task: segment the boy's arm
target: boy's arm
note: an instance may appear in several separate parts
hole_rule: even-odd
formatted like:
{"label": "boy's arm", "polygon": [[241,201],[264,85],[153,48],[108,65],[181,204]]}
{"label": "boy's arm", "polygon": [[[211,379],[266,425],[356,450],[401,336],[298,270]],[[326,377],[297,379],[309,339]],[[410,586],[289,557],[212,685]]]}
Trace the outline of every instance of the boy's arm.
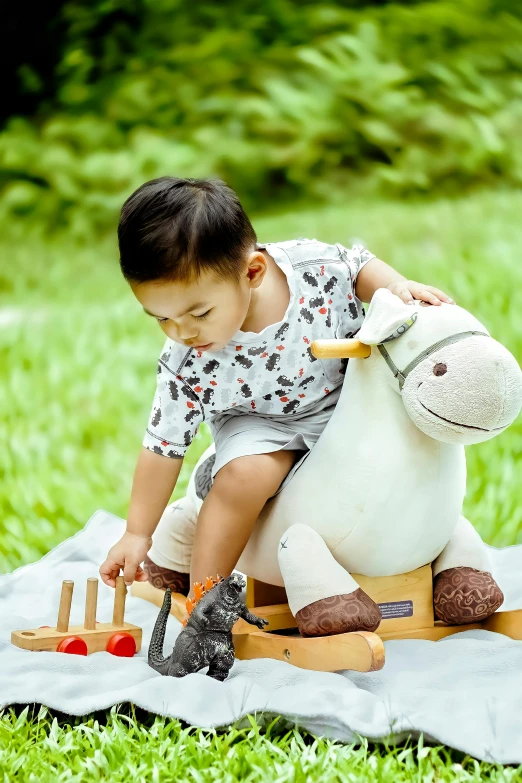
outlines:
{"label": "boy's arm", "polygon": [[183,463],[183,459],[163,456],[142,447],[135,470],[127,521],[127,528],[121,539],[109,550],[107,557],[99,570],[103,582],[114,588],[116,578],[122,569],[126,585],[130,585],[134,581],[144,581],[148,578],[141,566],[152,544],[152,535],[156,528],[174,489]]}
{"label": "boy's arm", "polygon": [[370,302],[373,295],[378,288],[387,288],[393,293],[400,297],[404,302],[409,303],[416,299],[422,300],[434,305],[439,305],[443,302],[453,303],[452,299],[443,292],[432,286],[422,284],[406,278],[380,259],[374,257],[361,268],[357,276],[355,290],[357,298],[364,302]]}
{"label": "boy's arm", "polygon": [[183,464],[183,459],[162,456],[142,446],[135,471],[127,519],[127,532],[138,536],[149,537],[153,534],[165,509],[175,487]]}

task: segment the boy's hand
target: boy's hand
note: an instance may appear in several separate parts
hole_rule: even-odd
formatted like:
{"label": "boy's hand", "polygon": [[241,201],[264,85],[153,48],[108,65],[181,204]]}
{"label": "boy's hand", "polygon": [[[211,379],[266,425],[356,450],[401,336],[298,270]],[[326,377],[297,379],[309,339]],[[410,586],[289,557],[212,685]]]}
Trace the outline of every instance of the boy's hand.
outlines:
{"label": "boy's hand", "polygon": [[428,285],[424,285],[411,280],[401,280],[389,284],[387,287],[392,293],[400,297],[407,304],[413,303],[414,299],[422,300],[434,305],[440,305],[442,302],[454,304],[455,302],[443,292],[436,288]]}
{"label": "boy's hand", "polygon": [[104,563],[100,567],[99,572],[104,583],[114,588],[116,578],[120,573],[122,569],[126,586],[131,585],[133,581],[147,581],[148,577],[140,566],[152,545],[152,538],[139,536],[131,533],[125,532],[121,539],[111,548]]}

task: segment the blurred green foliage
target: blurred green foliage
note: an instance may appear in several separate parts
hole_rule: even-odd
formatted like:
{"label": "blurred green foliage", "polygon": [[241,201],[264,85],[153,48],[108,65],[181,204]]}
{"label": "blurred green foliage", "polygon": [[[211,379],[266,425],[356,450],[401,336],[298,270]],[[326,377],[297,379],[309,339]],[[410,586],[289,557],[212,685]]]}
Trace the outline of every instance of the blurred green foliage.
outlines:
{"label": "blurred green foliage", "polygon": [[[10,261],[0,267],[0,441],[4,444],[0,457],[0,573],[35,560],[80,529],[99,507],[126,517],[133,474],[155,392],[157,363],[165,338],[158,325],[145,315],[120,273],[115,234],[85,244],[64,233],[43,240],[33,225],[15,242],[6,230],[0,236],[0,257]],[[483,191],[461,199],[444,198],[416,204],[373,198],[349,205],[294,211],[255,220],[254,225],[262,242],[307,235],[345,244],[360,241],[404,275],[441,288],[472,313],[518,358],[522,359],[522,265],[518,262],[522,243],[522,191]],[[465,513],[487,543],[498,546],[522,543],[522,417],[498,437],[466,449],[468,470]],[[191,470],[210,440],[208,430],[202,426],[186,457],[174,497],[183,496]]]}
{"label": "blurred green foliage", "polygon": [[17,71],[23,90],[36,98],[32,115],[9,117],[0,133],[0,220],[32,218],[52,227],[66,226],[74,235],[86,236],[113,225],[123,201],[142,181],[166,174],[222,177],[237,190],[247,207],[258,210],[285,200],[331,200],[338,194],[384,191],[403,196],[435,190],[450,192],[501,179],[506,183],[522,184],[522,7],[504,0],[471,0],[372,4],[358,0],[320,3],[303,0],[229,0],[224,3],[185,3],[180,0],[84,0],[62,4],[56,28],[65,31],[52,81],[54,93],[39,78],[38,69],[23,61]]}

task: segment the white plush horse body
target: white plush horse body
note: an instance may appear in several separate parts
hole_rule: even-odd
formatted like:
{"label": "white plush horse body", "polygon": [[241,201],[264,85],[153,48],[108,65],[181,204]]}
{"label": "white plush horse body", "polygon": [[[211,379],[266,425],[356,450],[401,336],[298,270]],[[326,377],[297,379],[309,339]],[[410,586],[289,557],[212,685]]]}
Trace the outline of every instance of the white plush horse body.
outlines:
{"label": "white plush horse body", "polygon": [[[433,562],[433,576],[449,568],[465,566],[488,572],[488,556],[479,535],[461,513],[466,484],[464,444],[479,442],[497,435],[515,419],[522,401],[521,371],[513,357],[471,314],[456,305],[426,306],[405,304],[385,289],[376,292],[357,340],[373,348],[367,359],[351,359],[337,407],[314,448],[285,488],[265,506],[236,568],[263,582],[285,586],[293,614],[321,599],[352,593],[359,587],[350,573],[372,576],[387,576],[407,572]],[[201,458],[192,475],[186,497],[167,508],[154,536],[150,557],[157,565],[188,573],[194,528],[202,501],[197,491],[198,475],[213,452],[212,446]],[[399,372],[412,363],[404,379]]]}

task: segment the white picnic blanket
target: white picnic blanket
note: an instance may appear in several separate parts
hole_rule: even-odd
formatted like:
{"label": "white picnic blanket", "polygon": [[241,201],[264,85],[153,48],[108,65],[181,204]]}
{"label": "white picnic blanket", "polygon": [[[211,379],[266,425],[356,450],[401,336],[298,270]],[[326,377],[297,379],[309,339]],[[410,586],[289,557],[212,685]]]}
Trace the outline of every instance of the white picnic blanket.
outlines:
{"label": "white picnic blanket", "polygon": [[[223,684],[199,673],[180,679],[161,676],[147,665],[148,642],[159,610],[152,603],[127,595],[126,621],[142,626],[145,638],[141,652],[131,659],[119,658],[102,651],[86,657],[56,653],[23,651],[10,644],[10,631],[55,624],[62,579],[75,580],[71,624],[83,623],[86,579],[96,575],[110,545],[122,535],[125,521],[101,509],[94,514],[83,529],[36,562],[0,576],[0,709],[11,704],[38,703],[77,716],[128,701],[153,713],[178,718],[200,727],[224,727],[251,713],[263,720],[280,714],[310,732],[352,743],[361,735],[375,741],[400,742],[410,735],[416,739],[422,731],[427,742],[442,743],[485,761],[522,764],[522,642],[484,630],[461,632],[437,642],[421,640],[398,640],[385,642],[386,662],[384,669],[371,673],[307,671],[272,659],[236,661],[228,678]],[[489,547],[495,578],[507,597],[503,609],[522,608],[522,545],[498,549]],[[114,592],[100,581],[97,617],[102,623],[111,619]],[[170,616],[167,627],[165,651],[169,653],[181,626]]]}

